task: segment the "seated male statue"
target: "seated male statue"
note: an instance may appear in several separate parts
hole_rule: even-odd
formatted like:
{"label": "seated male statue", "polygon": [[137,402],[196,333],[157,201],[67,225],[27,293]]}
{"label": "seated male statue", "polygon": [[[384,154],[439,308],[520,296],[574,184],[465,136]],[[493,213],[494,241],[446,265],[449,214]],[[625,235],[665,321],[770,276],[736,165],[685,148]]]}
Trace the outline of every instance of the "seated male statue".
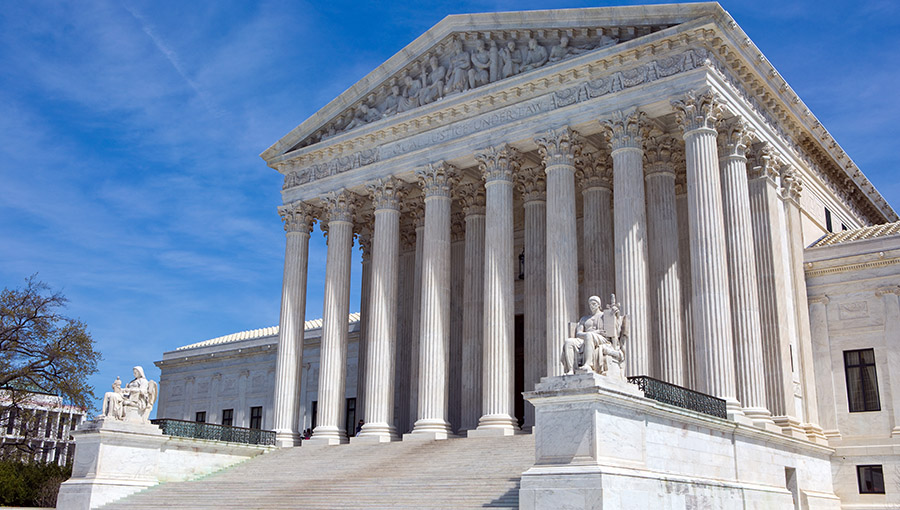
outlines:
{"label": "seated male statue", "polygon": [[603,310],[600,298],[596,296],[589,297],[590,314],[581,318],[577,324],[573,323],[574,331],[570,331],[569,338],[565,339],[561,360],[564,366],[564,374],[571,375],[578,371],[589,371],[625,379],[622,367],[624,360],[623,341],[627,336],[628,317],[620,315],[618,305],[613,294],[610,303]]}

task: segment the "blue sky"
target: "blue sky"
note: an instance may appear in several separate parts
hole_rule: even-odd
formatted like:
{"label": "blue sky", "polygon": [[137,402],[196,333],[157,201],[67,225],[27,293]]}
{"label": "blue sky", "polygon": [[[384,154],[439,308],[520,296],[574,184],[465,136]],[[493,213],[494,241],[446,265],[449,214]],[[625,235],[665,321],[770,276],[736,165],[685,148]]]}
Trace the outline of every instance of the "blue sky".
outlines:
{"label": "blue sky", "polygon": [[[32,272],[70,298],[68,314],[86,321],[105,359],[93,381],[100,396],[117,376],[130,377],[130,366],[140,363],[155,380],[159,373],[152,363],[177,346],[237,331],[278,324],[284,238],[276,210],[282,178],[263,163],[258,154],[435,23],[452,13],[609,5],[577,1],[323,2],[43,1],[6,2],[0,18],[0,287],[19,287]],[[893,2],[789,2],[764,0],[723,4],[892,205],[900,207],[900,179],[896,178],[900,69],[900,4]],[[321,317],[325,248],[318,229],[311,242],[307,318]],[[352,309],[358,309],[358,270],[355,266]]]}

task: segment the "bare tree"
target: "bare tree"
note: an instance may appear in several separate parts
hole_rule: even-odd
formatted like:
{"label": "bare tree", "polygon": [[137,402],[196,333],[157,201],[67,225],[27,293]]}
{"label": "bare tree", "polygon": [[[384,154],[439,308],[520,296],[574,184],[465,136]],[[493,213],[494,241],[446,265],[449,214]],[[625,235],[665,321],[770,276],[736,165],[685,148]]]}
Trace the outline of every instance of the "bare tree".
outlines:
{"label": "bare tree", "polygon": [[21,453],[34,454],[39,446],[34,440],[41,425],[30,405],[39,394],[60,396],[61,404],[91,410],[94,398],[93,390],[86,379],[96,372],[101,356],[94,348],[93,340],[82,322],[62,315],[61,311],[68,301],[61,293],[51,291],[49,287],[33,275],[27,279],[24,288],[12,289],[5,288],[0,295],[0,433],[16,430],[14,437],[5,437],[0,448],[0,457]]}

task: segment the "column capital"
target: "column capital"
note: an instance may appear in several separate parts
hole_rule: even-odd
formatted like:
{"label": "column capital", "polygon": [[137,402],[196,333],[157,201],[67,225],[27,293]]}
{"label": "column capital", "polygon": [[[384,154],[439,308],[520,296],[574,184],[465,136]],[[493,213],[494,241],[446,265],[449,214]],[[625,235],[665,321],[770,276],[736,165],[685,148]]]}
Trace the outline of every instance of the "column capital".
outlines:
{"label": "column capital", "polygon": [[374,215],[368,214],[357,224],[357,234],[356,232],[357,241],[362,252],[362,256],[363,260],[371,260],[371,253],[374,230]]}
{"label": "column capital", "polygon": [[565,165],[574,167],[576,159],[581,155],[581,147],[578,134],[567,126],[556,129],[552,129],[541,135],[537,136],[534,140],[538,147],[539,154],[541,155],[545,168],[558,165]]}
{"label": "column capital", "polygon": [[747,150],[755,136],[749,124],[742,117],[736,116],[728,119],[720,120],[717,124],[719,134],[718,139],[720,159],[735,158],[746,158]]}
{"label": "column capital", "polygon": [[516,188],[522,195],[525,203],[540,201],[546,201],[546,177],[544,171],[538,168],[528,168],[516,174]]}
{"label": "column capital", "polygon": [[705,129],[715,131],[716,123],[721,116],[722,108],[719,96],[711,90],[700,92],[691,89],[682,99],[672,101],[671,105],[675,108],[676,118],[685,136],[696,130]]}
{"label": "column capital", "polygon": [[900,286],[896,285],[892,285],[890,286],[883,286],[878,288],[875,293],[877,297],[882,297],[886,295],[891,294],[900,296]]}
{"label": "column capital", "polygon": [[462,185],[456,188],[458,201],[459,201],[465,216],[480,215],[485,215],[485,191],[484,186],[480,183],[473,183],[469,182]]}
{"label": "column capital", "polygon": [[367,185],[366,189],[371,196],[375,211],[384,210],[399,210],[400,206],[400,201],[405,197],[406,192],[399,180],[393,177],[389,177],[377,180]]}
{"label": "column capital", "polygon": [[412,221],[413,230],[417,229],[424,226],[425,217],[424,202],[419,199],[418,200],[405,202],[404,206],[409,213]]}
{"label": "column capital", "polygon": [[609,151],[601,149],[583,155],[580,167],[576,172],[576,179],[580,181],[583,192],[595,188],[600,188],[612,190],[613,186],[613,181],[612,164]]}
{"label": "column capital", "polygon": [[646,114],[638,110],[634,109],[614,112],[611,118],[601,121],[601,124],[604,129],[604,136],[611,147],[613,152],[624,149],[642,149],[642,142],[644,133],[646,126]]}
{"label": "column capital", "polygon": [[277,210],[283,222],[285,231],[289,233],[293,232],[297,232],[309,234],[316,220],[315,216],[320,213],[316,208],[305,202],[299,201],[295,201],[290,203],[279,206]]}
{"label": "column capital", "polygon": [[779,159],[772,149],[771,145],[766,142],[763,142],[752,147],[748,154],[748,174],[751,179],[760,178],[766,179],[770,184],[775,185],[779,174]]}
{"label": "column capital", "polygon": [[684,165],[684,156],[683,152],[672,136],[668,134],[663,134],[645,139],[644,158],[646,176],[661,174],[668,174],[674,177],[676,172],[676,167]]}
{"label": "column capital", "polygon": [[799,202],[802,192],[803,184],[798,172],[789,164],[781,165],[780,172],[781,194],[783,199],[792,201],[799,206]]}
{"label": "column capital", "polygon": [[352,222],[354,213],[358,204],[357,196],[353,193],[345,189],[342,189],[326,193],[322,198],[323,206],[328,222],[335,222],[339,221]]}
{"label": "column capital", "polygon": [[455,175],[457,169],[443,161],[439,161],[427,165],[415,172],[419,182],[423,190],[426,198],[433,197],[443,197],[450,198],[450,189],[456,183],[457,179]]}
{"label": "column capital", "polygon": [[519,151],[505,143],[477,152],[474,156],[479,164],[479,168],[486,183],[490,183],[496,181],[507,181],[512,182],[514,173],[518,170],[521,164],[521,156]]}

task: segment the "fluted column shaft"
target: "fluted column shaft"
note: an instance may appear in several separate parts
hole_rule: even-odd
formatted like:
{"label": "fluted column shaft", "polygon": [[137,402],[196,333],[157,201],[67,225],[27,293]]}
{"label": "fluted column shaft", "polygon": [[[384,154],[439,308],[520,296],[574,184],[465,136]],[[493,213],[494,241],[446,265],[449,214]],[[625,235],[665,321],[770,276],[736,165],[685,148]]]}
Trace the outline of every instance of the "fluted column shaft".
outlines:
{"label": "fluted column shaft", "polygon": [[[546,333],[546,230],[546,180],[543,172],[537,169],[519,173],[518,188],[523,195],[524,205],[524,249],[525,253],[524,310],[524,391],[531,391],[546,373],[547,366]],[[531,430],[535,422],[534,406],[526,400],[525,405],[524,429]]]}
{"label": "fluted column shaft", "polygon": [[679,172],[676,176],[676,205],[678,224],[679,252],[679,271],[681,283],[683,335],[684,349],[684,376],[683,381],[685,386],[692,389],[696,389],[695,365],[695,348],[693,338],[692,305],[691,300],[692,292],[690,267],[691,263],[690,248],[690,237],[685,176],[683,172],[683,161]]}
{"label": "fluted column shaft", "polygon": [[749,187],[747,176],[747,160],[744,153],[749,140],[745,126],[736,118],[723,125],[720,165],[721,169],[723,208],[726,238],[728,273],[730,287],[733,340],[735,353],[737,397],[744,407],[744,413],[758,425],[763,426],[771,421],[770,413],[766,408],[762,348],[760,340],[762,336],[761,328],[756,265],[754,257],[754,244],[750,213]]}
{"label": "fluted column shaft", "polygon": [[356,415],[358,420],[369,421],[366,412],[367,386],[368,340],[369,334],[371,282],[372,277],[371,244],[371,235],[358,235],[358,242],[362,251],[360,294],[360,310],[359,331],[357,346],[357,366]]}
{"label": "fluted column shaft", "polygon": [[304,333],[306,289],[308,261],[308,249],[313,217],[307,204],[297,203],[284,206],[278,209],[285,223],[286,237],[285,259],[279,331],[279,340],[276,361],[273,427],[276,434],[276,445],[280,447],[298,446],[300,442],[299,417],[300,389],[300,379]]}
{"label": "fluted column shaft", "polygon": [[578,321],[578,247],[575,204],[575,159],[580,150],[574,142],[575,134],[567,128],[562,128],[535,139],[544,163],[546,175],[547,197],[546,230],[547,234],[546,253],[546,324],[547,376],[558,376],[564,372],[560,358],[563,344],[568,335],[568,323]]}
{"label": "fluted column shaft", "polygon": [[460,431],[475,429],[482,412],[482,355],[484,299],[485,223],[484,192],[472,185],[463,197],[463,204],[465,215],[465,267],[464,290],[462,369],[462,407]]}
{"label": "fluted column shaft", "polygon": [[631,317],[632,330],[628,342],[628,354],[626,358],[626,372],[627,376],[651,375],[651,355],[649,333],[650,318],[647,232],[642,141],[642,114],[636,112],[629,114],[619,113],[610,121],[605,123],[607,136],[612,147],[614,203],[614,236],[616,275],[616,297],[624,314]]}
{"label": "fluted column shaft", "polygon": [[514,361],[515,342],[514,327],[514,284],[515,272],[513,250],[513,173],[518,167],[516,151],[504,145],[475,155],[485,179],[486,203],[484,298],[483,384],[482,415],[479,420],[478,433],[509,435],[517,428],[514,405],[515,366]]}
{"label": "fluted column shaft", "polygon": [[410,355],[409,370],[407,375],[409,382],[408,422],[411,428],[418,418],[419,388],[419,369],[421,345],[421,321],[422,311],[421,306],[422,300],[423,260],[425,236],[424,213],[424,208],[421,212],[421,223],[417,217],[415,231],[415,269],[413,283],[412,306]]}
{"label": "fluted column shaft", "polygon": [[448,403],[450,291],[450,210],[451,206],[450,191],[450,166],[443,164],[434,164],[419,173],[425,193],[425,218],[423,252],[420,329],[418,413],[411,435],[435,439],[444,439],[451,433],[447,419]]}
{"label": "fluted column shaft", "polygon": [[583,261],[585,297],[593,295],[606,299],[615,292],[614,230],[612,210],[612,171],[609,160],[609,154],[604,151],[598,151],[586,157],[582,169],[576,177],[581,177],[583,204]]}
{"label": "fluted column shaft", "polygon": [[349,442],[344,426],[345,395],[351,262],[351,252],[353,244],[352,204],[350,194],[345,191],[340,193],[333,193],[326,197],[328,244],[326,260],[326,275],[320,360],[317,424],[310,444],[336,444]]}
{"label": "fluted column shaft", "polygon": [[368,327],[365,415],[367,419],[358,437],[383,442],[398,438],[393,422],[394,402],[394,360],[396,344],[398,307],[399,223],[398,182],[387,178],[368,188],[373,197],[375,220],[372,253]]}
{"label": "fluted column shaft", "polygon": [[658,377],[673,384],[684,386],[684,352],[679,252],[678,225],[675,198],[675,180],[674,167],[671,159],[671,147],[668,140],[648,149],[653,155],[653,162],[649,164],[646,177],[647,219],[650,242],[649,248],[651,301],[653,313],[653,332],[659,351],[659,368]]}
{"label": "fluted column shaft", "polygon": [[699,391],[726,399],[729,416],[742,415],[736,396],[735,369],[728,281],[721,183],[716,142],[717,132],[714,128],[718,113],[713,95],[708,93],[701,96],[690,96],[683,102],[676,105],[680,110],[679,120],[684,132],[690,230],[693,316],[696,350],[697,387]]}

